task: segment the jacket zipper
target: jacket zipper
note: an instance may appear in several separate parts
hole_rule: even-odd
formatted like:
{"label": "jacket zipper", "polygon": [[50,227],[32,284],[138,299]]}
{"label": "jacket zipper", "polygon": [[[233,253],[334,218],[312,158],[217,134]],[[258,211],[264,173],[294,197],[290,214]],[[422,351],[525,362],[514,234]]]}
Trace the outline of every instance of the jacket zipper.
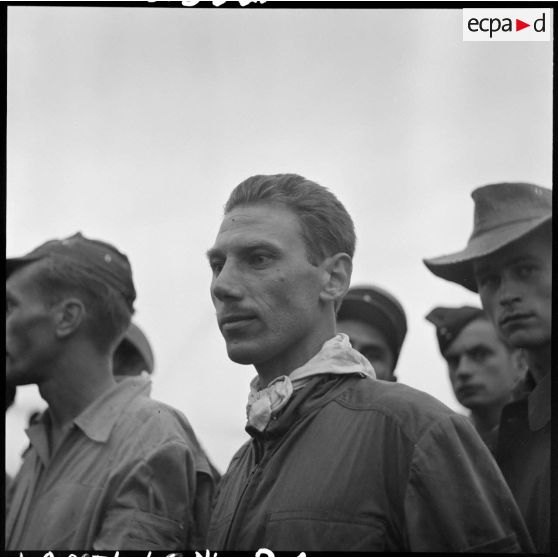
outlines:
{"label": "jacket zipper", "polygon": [[252,480],[256,473],[260,468],[261,461],[263,456],[263,444],[254,438],[253,443],[255,459],[255,464],[246,481],[240,496],[235,507],[227,532],[225,539],[225,548],[228,548],[231,538],[233,525],[234,525],[246,492],[248,488],[251,484]]}

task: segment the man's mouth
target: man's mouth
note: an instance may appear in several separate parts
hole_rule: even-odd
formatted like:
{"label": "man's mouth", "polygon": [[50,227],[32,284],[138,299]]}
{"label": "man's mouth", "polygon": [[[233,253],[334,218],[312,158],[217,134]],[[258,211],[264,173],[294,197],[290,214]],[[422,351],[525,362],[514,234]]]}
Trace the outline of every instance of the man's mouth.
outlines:
{"label": "man's mouth", "polygon": [[461,397],[470,397],[477,394],[480,388],[476,385],[468,385],[470,384],[459,387],[456,391],[458,395]]}
{"label": "man's mouth", "polygon": [[250,324],[257,317],[253,314],[240,313],[238,314],[227,314],[220,317],[218,319],[219,326],[222,331],[231,331],[242,328]]}
{"label": "man's mouth", "polygon": [[502,317],[499,322],[501,327],[507,327],[519,324],[532,317],[532,314],[526,313],[515,313],[511,314],[507,314]]}

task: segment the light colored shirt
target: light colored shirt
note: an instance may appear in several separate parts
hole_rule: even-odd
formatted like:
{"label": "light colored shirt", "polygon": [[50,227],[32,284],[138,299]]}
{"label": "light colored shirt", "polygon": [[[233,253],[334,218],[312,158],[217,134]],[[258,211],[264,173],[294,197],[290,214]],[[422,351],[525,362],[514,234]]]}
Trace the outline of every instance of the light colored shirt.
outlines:
{"label": "light colored shirt", "polygon": [[181,412],[150,398],[150,380],[138,376],[124,380],[105,393],[74,419],[71,426],[51,455],[48,440],[50,418],[48,409],[37,423],[26,431],[30,441],[22,466],[14,482],[11,503],[6,520],[6,550],[183,550],[194,544],[192,539],[197,533],[194,514],[196,503],[196,473],[201,471],[211,475],[208,463],[187,420]]}

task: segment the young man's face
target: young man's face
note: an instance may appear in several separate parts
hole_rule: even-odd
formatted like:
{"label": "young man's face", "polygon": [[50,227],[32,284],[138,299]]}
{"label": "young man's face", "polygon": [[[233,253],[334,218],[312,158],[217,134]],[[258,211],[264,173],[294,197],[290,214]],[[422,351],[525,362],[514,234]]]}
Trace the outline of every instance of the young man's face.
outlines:
{"label": "young man's face", "polygon": [[53,315],[52,308],[46,304],[37,287],[34,278],[37,263],[31,263],[14,271],[6,281],[6,378],[15,385],[22,385],[39,382],[54,354],[55,342]]}
{"label": "young man's face", "polygon": [[523,371],[519,363],[519,359],[514,356],[499,338],[494,327],[487,319],[477,319],[466,325],[446,349],[443,355],[447,362],[450,380],[457,399],[463,406],[472,409],[504,404],[511,400],[511,392],[522,375]]}
{"label": "young man's face", "polygon": [[348,335],[352,347],[366,357],[373,367],[375,371],[377,379],[389,381],[393,381],[394,356],[385,336],[378,328],[359,320],[345,319],[337,321],[337,331]]}
{"label": "young man's face", "polygon": [[233,361],[243,364],[254,364],[261,375],[264,370],[275,370],[274,375],[287,374],[305,362],[319,350],[324,328],[323,304],[320,299],[324,276],[323,268],[309,263],[298,217],[288,208],[279,204],[263,203],[236,207],[225,215],[214,245],[208,253],[209,262],[212,269],[211,295],[216,310],[219,327],[226,342],[228,355]]}
{"label": "young man's face", "polygon": [[525,237],[484,258],[477,260],[474,265],[475,276],[483,308],[502,335],[513,346],[528,349],[533,349],[550,344],[551,337],[552,267],[551,236],[539,233]]}

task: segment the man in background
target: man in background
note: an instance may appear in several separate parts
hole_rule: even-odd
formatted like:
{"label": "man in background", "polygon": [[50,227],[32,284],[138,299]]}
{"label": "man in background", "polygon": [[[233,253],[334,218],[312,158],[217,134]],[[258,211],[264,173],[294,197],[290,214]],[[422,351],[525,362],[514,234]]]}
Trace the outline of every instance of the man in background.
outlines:
{"label": "man in background", "polygon": [[208,257],[212,273],[211,292],[217,319],[231,361],[254,365],[258,375],[250,383],[247,410],[249,440],[235,455],[219,486],[207,538],[210,550],[330,551],[396,553],[421,552],[466,553],[531,551],[531,543],[515,503],[493,459],[467,418],[456,414],[429,395],[399,383],[378,381],[368,360],[350,346],[347,335],[336,333],[336,313],[350,284],[355,243],[354,223],[342,204],[329,190],[296,174],[249,177],[233,190],[225,207],[224,218]]}
{"label": "man in background", "polygon": [[459,252],[423,261],[436,276],[459,284],[480,295],[483,308],[503,339],[512,346],[523,350],[528,370],[520,397],[503,408],[496,458],[522,512],[538,552],[544,555],[551,552],[550,485],[551,348],[552,296],[552,191],[530,183],[497,183],[478,188],[471,193],[475,206],[473,231],[465,248]]}
{"label": "man in background", "polygon": [[525,373],[525,367],[521,354],[521,350],[512,348],[499,338],[497,331],[481,309],[469,306],[454,308],[436,307],[425,318],[435,325],[440,352],[447,363],[449,377],[455,396],[459,403],[470,411],[470,418],[477,431],[491,452],[495,452],[501,413],[504,406],[512,400],[513,391]]}
{"label": "man in background", "polygon": [[377,379],[389,381],[397,381],[395,370],[399,356],[407,331],[407,324],[406,317],[403,307],[393,295],[377,286],[368,285],[350,288],[343,300],[337,315],[337,331],[348,336],[352,347],[368,359],[373,366]]}
{"label": "man in background", "polygon": [[[144,331],[136,324],[132,322],[125,335],[113,354],[113,373],[117,382],[130,376],[151,375],[154,371],[155,359],[152,347]],[[206,508],[197,510],[197,518],[207,526],[210,513],[210,504],[214,489],[222,475],[204,451],[199,452],[202,461],[196,466],[197,472],[198,493],[205,491],[209,494],[204,498],[198,498],[198,504],[203,505],[208,504]],[[206,470],[208,464],[210,472]]]}
{"label": "man in background", "polygon": [[47,242],[23,257],[8,259],[6,267],[6,379],[15,385],[36,384],[48,408],[28,430],[30,443],[14,483],[12,498],[6,520],[6,550],[180,550],[197,547],[202,535],[195,512],[198,506],[197,468],[204,460],[192,429],[182,413],[150,398],[150,379],[137,377],[115,381],[112,371],[112,354],[129,327],[136,296],[129,259],[111,244],[77,235]]}

